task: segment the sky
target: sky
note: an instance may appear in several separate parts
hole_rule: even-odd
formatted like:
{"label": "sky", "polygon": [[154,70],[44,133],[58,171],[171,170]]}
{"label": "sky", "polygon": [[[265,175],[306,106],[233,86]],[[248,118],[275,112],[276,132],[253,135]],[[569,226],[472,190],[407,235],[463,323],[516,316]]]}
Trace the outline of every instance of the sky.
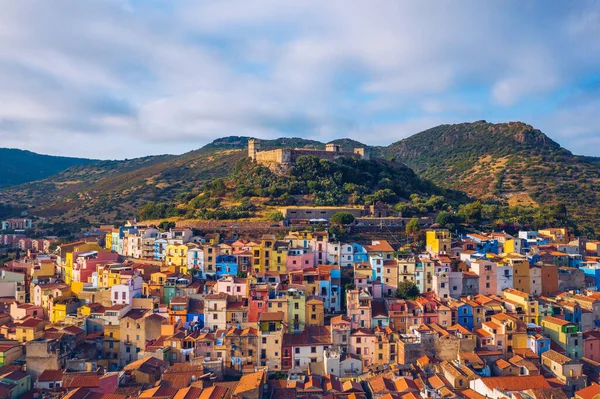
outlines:
{"label": "sky", "polygon": [[517,0],[491,1],[471,0],[437,1],[247,0],[242,1],[116,0],[90,1],[72,0],[21,0],[3,2],[0,17],[0,147],[12,147],[50,154],[107,159],[119,159],[166,153],[180,154],[198,148],[221,136],[237,135],[263,138],[302,137],[324,141],[346,136],[373,145],[386,145],[440,124],[480,120],[495,122],[521,121],[531,124],[576,154],[600,156],[600,1]]}

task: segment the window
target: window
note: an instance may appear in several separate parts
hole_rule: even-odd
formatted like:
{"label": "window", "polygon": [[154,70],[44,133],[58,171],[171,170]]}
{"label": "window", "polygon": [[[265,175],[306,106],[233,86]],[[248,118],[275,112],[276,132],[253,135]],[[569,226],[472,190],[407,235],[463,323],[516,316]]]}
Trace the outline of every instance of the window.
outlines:
{"label": "window", "polygon": [[317,353],[317,351],[316,347],[311,347],[311,353]]}
{"label": "window", "polygon": [[300,348],[295,348],[295,354],[300,354]]}
{"label": "window", "polygon": [[216,314],[217,313],[213,314],[213,320],[217,320],[218,319],[218,315]]}
{"label": "window", "polygon": [[359,337],[356,338],[356,343],[359,344],[361,343],[361,338]]}

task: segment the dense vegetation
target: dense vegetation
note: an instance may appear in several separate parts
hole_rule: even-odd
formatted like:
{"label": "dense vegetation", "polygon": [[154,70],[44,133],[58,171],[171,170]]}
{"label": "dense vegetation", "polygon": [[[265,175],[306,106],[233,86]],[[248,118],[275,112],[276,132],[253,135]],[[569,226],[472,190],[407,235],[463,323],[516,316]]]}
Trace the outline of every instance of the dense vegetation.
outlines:
{"label": "dense vegetation", "polygon": [[459,190],[488,203],[509,206],[506,210],[509,214],[498,215],[500,220],[515,220],[542,221],[544,214],[542,210],[537,217],[535,208],[546,205],[566,206],[569,217],[589,232],[600,218],[600,166],[596,158],[574,156],[538,130],[519,122],[496,124],[480,122],[438,126],[395,143],[383,150],[386,157],[400,160],[412,168],[421,176],[440,186]]}
{"label": "dense vegetation", "polygon": [[[351,158],[340,158],[334,162],[311,156],[301,156],[287,174],[278,174],[265,167],[255,164],[248,158],[240,160],[230,177],[215,179],[209,182],[198,192],[192,192],[180,195],[178,204],[152,203],[144,205],[137,214],[142,219],[154,219],[175,216],[182,216],[205,219],[237,219],[249,217],[257,208],[249,199],[260,199],[259,203],[266,205],[294,205],[300,200],[319,206],[359,205],[381,201],[393,204],[406,199],[412,194],[434,194],[446,195],[454,202],[467,199],[458,193],[441,190],[432,184],[422,180],[410,169],[403,165],[379,160],[359,160]],[[241,204],[231,207],[222,206],[224,200]]]}
{"label": "dense vegetation", "polygon": [[16,149],[0,148],[0,169],[2,173],[0,177],[0,188],[29,182],[46,178],[75,165],[83,165],[92,163],[97,161],[88,159],[53,156],[37,154],[29,151],[20,150]]}

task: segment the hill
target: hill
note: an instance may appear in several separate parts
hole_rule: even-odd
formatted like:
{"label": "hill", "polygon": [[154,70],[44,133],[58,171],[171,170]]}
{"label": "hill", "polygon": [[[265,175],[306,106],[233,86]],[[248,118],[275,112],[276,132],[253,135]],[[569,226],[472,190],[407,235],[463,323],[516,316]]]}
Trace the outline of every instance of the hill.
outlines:
{"label": "hill", "polygon": [[[171,155],[155,156],[122,161],[101,161],[86,165],[73,166],[46,179],[6,188],[0,191],[0,202],[18,209],[29,206],[32,214],[51,218],[55,222],[109,223],[135,217],[143,205],[149,204],[140,215],[224,218],[228,215],[246,215],[251,207],[290,204],[338,205],[363,203],[382,198],[392,203],[410,199],[412,204],[398,204],[397,209],[408,215],[422,214],[435,209],[443,209],[453,213],[465,200],[465,195],[482,200],[481,219],[494,221],[499,228],[505,224],[530,222],[534,225],[572,219],[591,230],[600,219],[600,162],[598,158],[577,156],[562,148],[540,131],[520,122],[494,124],[479,122],[438,126],[384,147],[370,147],[372,155],[384,158],[373,162],[345,160],[325,162],[307,158],[286,176],[276,175],[247,161],[247,137],[232,136],[218,139],[200,149],[177,156]],[[324,148],[324,143],[298,138],[281,138],[261,141],[262,149],[287,147]],[[335,142],[348,149],[365,145],[354,140],[340,139]],[[243,198],[253,198],[251,205]]]}
{"label": "hill", "polygon": [[546,204],[565,204],[571,216],[583,223],[600,220],[600,164],[597,158],[576,156],[530,125],[518,122],[495,124],[479,121],[478,122],[438,126],[392,144],[382,150],[386,157],[404,162],[422,177],[444,187],[462,191],[475,198],[517,206],[538,206]]}
{"label": "hill", "polygon": [[182,216],[188,219],[235,219],[253,217],[257,211],[273,206],[294,205],[335,206],[352,205],[362,205],[382,201],[391,204],[408,201],[408,198],[433,198],[439,209],[445,204],[465,202],[467,198],[461,193],[444,190],[427,181],[422,180],[408,167],[399,163],[377,159],[368,160],[349,158],[342,158],[332,161],[306,155],[298,158],[294,166],[284,173],[275,173],[268,168],[255,163],[248,158],[242,158],[229,176],[212,180],[204,185],[201,190],[180,194],[177,203],[148,203],[141,207],[138,216],[143,220],[150,219],[154,220],[175,216]]}
{"label": "hill", "polygon": [[79,165],[86,165],[97,161],[96,160],[45,155],[23,150],[6,148],[0,148],[0,170],[2,170],[0,177],[0,188],[29,182],[43,179],[60,172],[72,166]]}
{"label": "hill", "polygon": [[[265,168],[252,164],[246,156],[248,137],[232,136],[218,139],[200,149],[178,156],[169,155],[148,157],[122,161],[102,161],[87,165],[74,166],[46,179],[3,189],[0,202],[20,207],[30,207],[31,214],[49,218],[57,223],[110,223],[135,217],[144,204],[148,204],[140,214],[160,217],[177,216],[222,218],[227,215],[245,216],[248,204],[239,204],[246,197],[253,197],[253,202],[259,206],[292,204],[341,205],[381,199],[396,201],[416,193],[426,196],[443,194],[447,192],[420,178],[409,168],[399,163],[382,160],[376,161],[360,161],[345,159],[333,163],[307,157],[289,176],[277,175]],[[326,143],[296,138],[282,138],[261,141],[262,148],[300,147],[324,149]],[[348,139],[334,141],[347,149],[365,145]],[[446,193],[453,198],[459,198],[460,194]]]}

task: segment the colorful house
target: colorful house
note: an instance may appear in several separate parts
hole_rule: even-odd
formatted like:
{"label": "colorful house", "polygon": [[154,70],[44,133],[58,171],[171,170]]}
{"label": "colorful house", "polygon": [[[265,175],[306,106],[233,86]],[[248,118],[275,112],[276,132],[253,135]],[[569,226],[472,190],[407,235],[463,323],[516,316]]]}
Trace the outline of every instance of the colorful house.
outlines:
{"label": "colorful house", "polygon": [[541,324],[544,334],[548,336],[565,351],[566,355],[574,359],[578,359],[583,356],[583,349],[584,345],[583,340],[583,335],[579,330],[577,325],[562,319],[552,316],[542,319]]}

